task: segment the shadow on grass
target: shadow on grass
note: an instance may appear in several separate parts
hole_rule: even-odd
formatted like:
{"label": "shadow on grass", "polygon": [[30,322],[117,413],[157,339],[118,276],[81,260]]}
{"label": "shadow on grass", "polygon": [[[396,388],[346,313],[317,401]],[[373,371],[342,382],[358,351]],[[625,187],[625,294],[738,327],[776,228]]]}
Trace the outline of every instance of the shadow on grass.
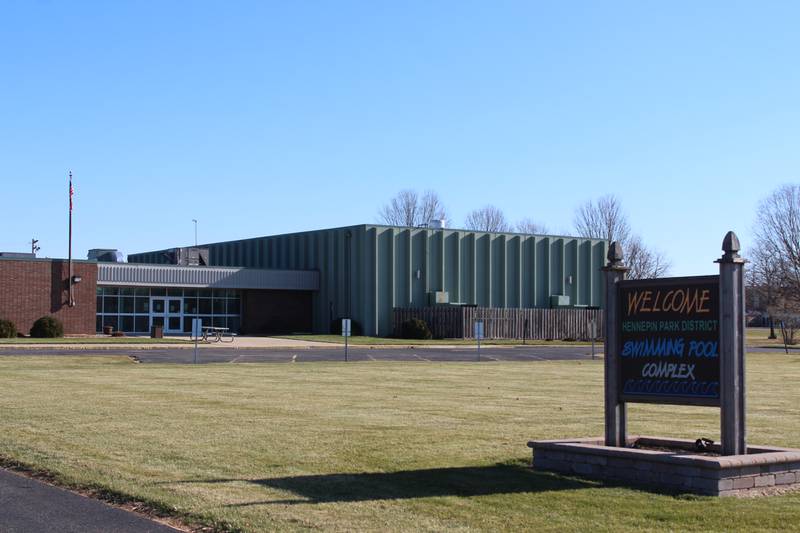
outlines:
{"label": "shadow on grass", "polygon": [[348,502],[451,496],[467,497],[501,494],[524,493],[581,489],[600,486],[598,483],[572,479],[535,471],[526,466],[499,464],[491,466],[459,467],[413,470],[384,473],[359,473],[308,475],[258,479],[219,479],[188,481],[179,483],[213,483],[246,482],[262,486],[291,492],[305,499],[301,500],[277,500],[232,504],[231,507],[268,504],[294,504]]}

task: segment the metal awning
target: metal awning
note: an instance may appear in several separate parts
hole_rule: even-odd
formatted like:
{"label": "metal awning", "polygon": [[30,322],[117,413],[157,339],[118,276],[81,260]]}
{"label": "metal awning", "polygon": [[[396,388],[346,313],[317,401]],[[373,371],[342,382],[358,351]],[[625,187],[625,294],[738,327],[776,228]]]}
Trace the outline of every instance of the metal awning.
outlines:
{"label": "metal awning", "polygon": [[253,289],[298,290],[319,290],[319,272],[315,270],[297,270],[255,269],[235,267],[192,267],[168,265],[125,263],[102,263],[98,264],[98,274],[97,285],[102,286],[130,286]]}

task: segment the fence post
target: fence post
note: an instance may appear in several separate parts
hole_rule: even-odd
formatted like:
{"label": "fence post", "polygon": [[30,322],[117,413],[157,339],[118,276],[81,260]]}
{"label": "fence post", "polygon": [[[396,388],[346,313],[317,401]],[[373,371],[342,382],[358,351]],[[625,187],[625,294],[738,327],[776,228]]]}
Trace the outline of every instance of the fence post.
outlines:
{"label": "fence post", "polygon": [[745,330],[744,303],[744,260],[739,256],[740,244],[734,232],[730,231],[726,235],[722,243],[723,256],[715,262],[719,263],[720,275],[720,377],[721,437],[722,455],[741,455],[746,453],[744,335]]}
{"label": "fence post", "polygon": [[612,242],[607,255],[608,265],[602,269],[605,277],[605,316],[604,357],[605,393],[605,446],[624,447],[627,443],[626,414],[626,404],[620,401],[618,388],[619,372],[619,341],[617,324],[619,320],[618,289],[617,284],[624,279],[628,268],[624,266],[622,248],[619,242]]}

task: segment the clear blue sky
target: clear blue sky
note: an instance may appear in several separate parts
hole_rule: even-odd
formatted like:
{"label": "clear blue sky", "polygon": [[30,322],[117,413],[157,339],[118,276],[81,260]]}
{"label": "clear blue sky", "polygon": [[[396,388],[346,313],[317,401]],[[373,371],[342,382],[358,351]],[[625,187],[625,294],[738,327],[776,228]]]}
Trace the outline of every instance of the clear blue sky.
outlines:
{"label": "clear blue sky", "polygon": [[41,256],[66,257],[67,169],[75,172],[75,255],[83,258],[90,247],[119,247],[125,254],[193,242],[193,218],[199,219],[200,240],[207,242],[376,221],[378,207],[402,188],[434,189],[442,195],[456,226],[470,209],[489,203],[502,207],[511,220],[532,216],[557,232],[571,232],[574,208],[586,200],[611,192],[621,199],[638,234],[671,257],[674,275],[713,273],[723,234],[733,228],[747,246],[758,200],[778,185],[800,180],[800,2],[651,2],[341,2],[65,2],[20,0],[0,4],[0,181],[2,188],[0,251],[26,251],[30,237],[41,239]]}

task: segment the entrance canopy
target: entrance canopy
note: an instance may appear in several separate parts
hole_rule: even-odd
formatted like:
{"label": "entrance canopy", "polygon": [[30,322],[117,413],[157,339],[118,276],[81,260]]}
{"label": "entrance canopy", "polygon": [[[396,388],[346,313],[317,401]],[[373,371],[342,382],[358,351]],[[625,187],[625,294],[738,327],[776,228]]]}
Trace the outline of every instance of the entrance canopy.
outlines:
{"label": "entrance canopy", "polygon": [[319,272],[315,270],[294,270],[258,269],[235,267],[194,267],[167,265],[120,263],[98,263],[98,273],[97,284],[101,286],[130,286],[238,289],[263,289],[313,291],[319,290]]}

